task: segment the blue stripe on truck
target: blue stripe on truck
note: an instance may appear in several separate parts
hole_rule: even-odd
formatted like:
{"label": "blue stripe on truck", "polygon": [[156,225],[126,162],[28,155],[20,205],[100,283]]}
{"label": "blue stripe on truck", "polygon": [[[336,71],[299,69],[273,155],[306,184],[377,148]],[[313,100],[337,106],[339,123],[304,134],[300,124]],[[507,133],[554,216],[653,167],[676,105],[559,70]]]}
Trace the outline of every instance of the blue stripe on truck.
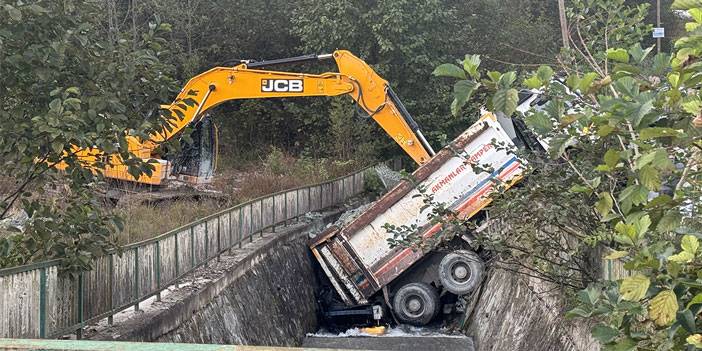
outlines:
{"label": "blue stripe on truck", "polygon": [[473,188],[458,200],[450,205],[449,209],[453,209],[457,207],[461,204],[465,202],[470,197],[479,190],[483,188],[487,183],[498,176],[502,171],[506,169],[515,162],[516,162],[518,157],[514,156],[504,164],[498,169],[491,173],[489,177],[486,178],[480,182]]}

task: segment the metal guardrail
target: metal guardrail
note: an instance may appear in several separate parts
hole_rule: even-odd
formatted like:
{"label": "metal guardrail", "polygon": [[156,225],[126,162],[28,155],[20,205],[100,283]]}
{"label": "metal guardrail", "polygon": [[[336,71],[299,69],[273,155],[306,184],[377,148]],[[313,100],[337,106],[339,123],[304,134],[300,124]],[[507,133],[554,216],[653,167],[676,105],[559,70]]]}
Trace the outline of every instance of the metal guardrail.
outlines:
{"label": "metal guardrail", "polygon": [[83,327],[89,323],[106,318],[111,322],[112,315],[131,306],[138,308],[141,301],[156,295],[190,272],[226,251],[241,246],[247,241],[253,241],[253,237],[297,218],[306,213],[323,209],[341,203],[364,190],[366,168],[355,173],[318,184],[296,188],[261,197],[229,208],[148,240],[126,246],[121,254],[113,253],[97,258],[93,263],[94,269],[80,274],[75,278],[59,274],[58,260],[44,262],[0,270],[0,337],[19,338],[43,338],[54,337],[76,332],[79,337]]}

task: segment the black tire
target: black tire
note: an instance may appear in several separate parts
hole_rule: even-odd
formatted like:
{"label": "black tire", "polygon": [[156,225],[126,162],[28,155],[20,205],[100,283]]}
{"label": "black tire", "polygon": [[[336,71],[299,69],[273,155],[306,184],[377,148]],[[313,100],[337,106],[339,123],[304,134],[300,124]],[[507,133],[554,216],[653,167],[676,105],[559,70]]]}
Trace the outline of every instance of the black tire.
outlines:
{"label": "black tire", "polygon": [[468,250],[458,250],[446,255],[441,261],[439,265],[439,278],[444,288],[450,292],[459,295],[464,295],[469,293],[476,289],[482,281],[484,273],[484,263],[476,253]]}
{"label": "black tire", "polygon": [[418,326],[422,326],[427,324],[439,313],[440,307],[440,302],[438,294],[435,288],[428,284],[424,283],[411,283],[403,286],[397,291],[393,299],[393,307],[395,315],[400,322]]}

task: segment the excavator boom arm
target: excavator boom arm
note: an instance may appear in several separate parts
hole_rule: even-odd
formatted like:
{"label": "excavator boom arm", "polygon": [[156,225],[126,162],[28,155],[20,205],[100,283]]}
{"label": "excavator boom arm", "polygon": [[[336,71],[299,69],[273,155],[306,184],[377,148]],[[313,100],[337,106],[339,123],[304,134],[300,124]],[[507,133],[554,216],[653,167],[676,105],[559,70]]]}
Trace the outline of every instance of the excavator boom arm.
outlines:
{"label": "excavator boom arm", "polygon": [[[234,67],[216,67],[195,77],[186,84],[175,101],[168,108],[176,118],[170,128],[152,136],[145,144],[150,148],[161,142],[171,138],[206,111],[226,101],[240,99],[281,98],[286,97],[333,96],[349,94],[403,149],[416,163],[423,164],[430,158],[433,151],[422,135],[417,125],[387,83],[366,63],[347,51],[340,50],[331,55],[315,55],[245,64]],[[312,74],[259,70],[254,67],[329,58],[333,56],[339,69],[339,73]],[[189,97],[198,102],[198,106],[194,108],[179,102]]]}
{"label": "excavator boom arm", "polygon": [[[191,79],[183,88],[172,105],[162,106],[171,111],[170,127],[152,135],[146,140],[129,137],[129,150],[139,157],[146,159],[158,158],[151,153],[163,142],[172,138],[193,122],[197,121],[204,112],[228,100],[247,99],[348,95],[378,123],[402,148],[417,164],[425,164],[435,153],[422,134],[417,125],[390,87],[387,81],[381,78],[367,63],[345,50],[337,50],[331,55],[311,55],[285,59],[257,62],[246,62],[233,67],[215,67]],[[335,59],[339,73],[310,74],[274,71],[260,68],[286,63],[326,59]],[[126,166],[120,163],[118,157],[111,157],[112,163],[103,171],[107,177],[135,181],[127,171]],[[156,175],[139,178],[137,182],[151,184],[159,184],[168,175],[164,163],[160,162],[156,166]],[[184,103],[184,99],[191,99],[197,102],[196,107]],[[94,155],[96,150],[88,150],[86,154]]]}

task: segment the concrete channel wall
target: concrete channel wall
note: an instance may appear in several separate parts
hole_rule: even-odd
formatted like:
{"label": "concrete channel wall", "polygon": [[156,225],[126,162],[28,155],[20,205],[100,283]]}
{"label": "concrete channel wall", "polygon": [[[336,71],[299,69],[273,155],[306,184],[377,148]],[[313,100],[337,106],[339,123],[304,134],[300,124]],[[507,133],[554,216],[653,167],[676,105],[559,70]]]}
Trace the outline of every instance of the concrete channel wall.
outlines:
{"label": "concrete channel wall", "polygon": [[219,284],[227,284],[211,301],[174,329],[157,338],[158,342],[174,342],[282,346],[299,346],[307,333],[314,332],[319,328],[317,303],[315,293],[318,284],[307,244],[307,225],[293,230],[267,244],[247,258],[246,262],[225,273],[227,277]]}
{"label": "concrete channel wall", "polygon": [[253,242],[222,256],[220,261],[214,261],[207,267],[201,267],[193,273],[193,281],[184,280],[185,286],[170,294],[137,314],[131,312],[131,317],[112,326],[102,326],[92,335],[87,335],[90,339],[132,341],[281,346],[299,346],[306,334],[318,330],[318,307],[315,292],[318,285],[307,243],[307,233],[311,230],[321,230],[324,224],[337,218],[341,210],[324,212],[321,218],[311,222],[305,221],[256,238]]}
{"label": "concrete channel wall", "polygon": [[600,349],[599,344],[591,335],[589,326],[576,320],[567,320],[563,317],[566,309],[562,297],[554,286],[542,281],[530,278],[508,270],[493,267],[487,273],[487,277],[482,285],[468,319],[466,333],[473,337],[478,351],[498,351],[503,350],[526,351],[538,350],[547,351],[595,351]]}

